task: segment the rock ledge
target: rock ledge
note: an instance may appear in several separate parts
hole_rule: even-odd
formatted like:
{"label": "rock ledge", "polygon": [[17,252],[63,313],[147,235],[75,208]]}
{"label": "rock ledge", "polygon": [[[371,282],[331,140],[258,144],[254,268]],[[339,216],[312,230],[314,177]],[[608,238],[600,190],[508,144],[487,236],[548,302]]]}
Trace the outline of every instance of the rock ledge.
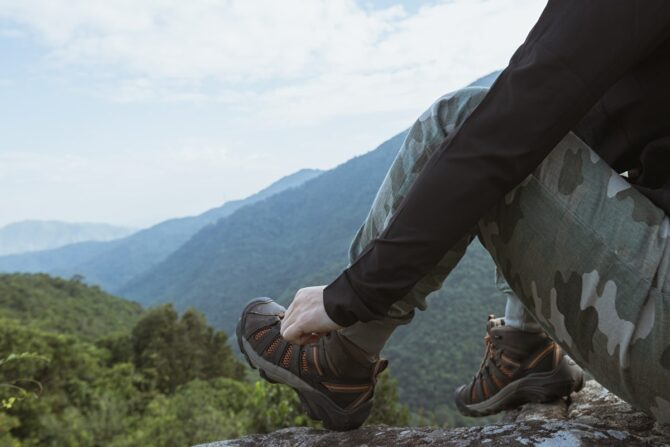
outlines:
{"label": "rock ledge", "polygon": [[563,401],[550,404],[529,404],[506,414],[503,422],[486,426],[443,429],[428,427],[410,427],[402,428],[382,426],[369,426],[356,430],[342,433],[304,428],[288,428],[264,435],[255,435],[243,438],[206,444],[199,447],[248,447],[252,446],[271,447],[306,446],[328,447],[340,445],[347,446],[458,446],[542,446],[546,447],[599,446],[670,446],[670,426],[659,426],[655,421],[644,414],[636,411],[593,381],[589,381],[580,393],[573,394],[571,402]]}

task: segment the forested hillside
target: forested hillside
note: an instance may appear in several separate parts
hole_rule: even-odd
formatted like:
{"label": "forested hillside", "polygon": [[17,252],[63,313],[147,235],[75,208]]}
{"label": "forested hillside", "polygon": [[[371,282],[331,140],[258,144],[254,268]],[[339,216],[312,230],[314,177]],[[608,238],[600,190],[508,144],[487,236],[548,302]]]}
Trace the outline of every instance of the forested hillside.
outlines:
{"label": "forested hillside", "polygon": [[149,304],[163,301],[172,302],[179,308],[193,306],[205,312],[215,325],[230,332],[246,300],[254,296],[278,296],[305,277],[321,273],[325,275],[334,274],[345,265],[349,242],[368,211],[370,203],[390,164],[405,136],[404,132],[383,144],[378,149],[353,159],[297,188],[280,193],[266,201],[245,207],[227,218],[202,230],[166,260],[147,274],[141,276],[121,291],[121,295]]}
{"label": "forested hillside", "polygon": [[[180,317],[170,304],[144,311],[137,305],[108,295],[75,279],[65,280],[39,275],[0,275],[0,396],[0,445],[11,447],[75,447],[100,446],[123,447],[180,447],[297,425],[318,425],[304,417],[295,393],[287,387],[259,381],[232,353],[226,333],[209,327],[200,313],[188,309]],[[370,423],[406,424],[408,411],[396,403],[396,383],[386,373],[380,382],[381,388]]]}
{"label": "forested hillside", "polygon": [[77,278],[70,280],[50,277],[44,274],[17,274],[15,275],[0,275],[0,317],[11,319],[44,331],[75,335],[84,338],[96,338],[117,331],[129,331],[141,316],[142,308],[139,304],[109,295],[96,286],[88,287]]}

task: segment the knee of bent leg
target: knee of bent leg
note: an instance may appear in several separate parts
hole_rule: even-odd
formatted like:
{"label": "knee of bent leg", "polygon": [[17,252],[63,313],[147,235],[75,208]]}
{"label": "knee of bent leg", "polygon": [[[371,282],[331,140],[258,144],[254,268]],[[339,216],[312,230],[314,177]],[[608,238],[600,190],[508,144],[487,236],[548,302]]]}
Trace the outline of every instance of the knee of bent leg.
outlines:
{"label": "knee of bent leg", "polygon": [[468,106],[474,109],[483,99],[489,91],[489,87],[477,86],[469,86],[452,91],[441,96],[433,102],[433,108],[443,106],[446,104],[452,105],[458,105],[462,107]]}
{"label": "knee of bent leg", "polygon": [[446,94],[438,98],[421,118],[422,120],[429,118],[428,115],[434,120],[439,123],[446,133],[451,132],[454,128],[462,123],[482,101],[489,91],[489,87],[474,86],[459,89]]}
{"label": "knee of bent leg", "polygon": [[419,172],[430,155],[439,148],[441,144],[446,138],[472,111],[483,99],[488,91],[487,87],[467,87],[444,95],[436,100],[415,122],[410,129],[405,141],[401,147],[397,157],[403,163],[395,163],[391,168],[391,176],[406,176],[410,172]]}

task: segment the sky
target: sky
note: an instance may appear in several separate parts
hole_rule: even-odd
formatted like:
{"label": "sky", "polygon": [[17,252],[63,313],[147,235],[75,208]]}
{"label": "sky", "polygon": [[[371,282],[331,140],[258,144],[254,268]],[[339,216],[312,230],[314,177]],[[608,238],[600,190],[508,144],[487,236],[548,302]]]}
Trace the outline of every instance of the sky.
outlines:
{"label": "sky", "polygon": [[437,98],[495,70],[504,68],[539,16],[546,2],[542,0],[360,0],[0,0],[0,225],[28,219],[97,222],[140,228],[174,217],[196,214],[231,200],[251,195],[279,178],[303,168],[328,169],[371,150],[406,127]]}

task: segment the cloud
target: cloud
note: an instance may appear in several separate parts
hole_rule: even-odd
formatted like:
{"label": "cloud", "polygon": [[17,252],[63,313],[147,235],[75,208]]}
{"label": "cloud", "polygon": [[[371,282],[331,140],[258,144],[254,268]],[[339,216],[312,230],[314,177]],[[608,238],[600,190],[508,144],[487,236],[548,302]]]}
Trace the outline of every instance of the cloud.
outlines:
{"label": "cloud", "polygon": [[403,13],[398,7],[376,12],[364,12],[351,1],[323,0],[304,1],[240,0],[218,2],[204,1],[185,2],[177,0],[157,1],[52,0],[48,1],[27,0],[22,2],[4,1],[0,3],[0,15],[28,26],[53,48],[56,61],[66,64],[86,61],[123,67],[131,73],[161,78],[199,79],[210,76],[228,82],[244,82],[279,78],[288,79],[313,75],[341,62],[347,63],[360,57],[359,49],[369,48],[382,33],[389,30],[393,19]]}
{"label": "cloud", "polygon": [[[94,219],[116,223],[142,226],[179,215],[193,215],[227,200],[244,196],[248,190],[255,187],[256,177],[276,177],[273,165],[261,156],[231,149],[216,142],[194,139],[175,143],[175,149],[143,151],[119,151],[102,157],[90,157],[79,154],[63,152],[57,154],[26,151],[0,151],[0,178],[3,190],[13,192],[0,197],[0,205],[9,221],[16,216],[61,219],[66,215],[68,220],[83,221]],[[235,184],[231,185],[228,180],[237,176]],[[245,178],[238,178],[241,171],[245,172]]]}
{"label": "cloud", "polygon": [[[407,126],[439,96],[505,65],[539,16],[546,0],[437,0],[409,9],[400,4],[374,9],[368,1],[333,0],[0,0],[0,39],[6,38],[10,56],[17,51],[17,64],[0,79],[0,85],[35,115],[20,116],[20,126],[8,127],[0,152],[0,182],[3,191],[13,192],[0,197],[5,220],[30,217],[105,221],[139,226],[179,214],[192,214],[255,191],[272,180],[303,167],[327,168],[371,148]],[[27,136],[32,122],[39,131]]]}
{"label": "cloud", "polygon": [[12,39],[19,38],[23,38],[27,37],[27,33],[24,31],[19,30],[14,28],[3,28],[1,29],[0,30],[0,37]]}
{"label": "cloud", "polygon": [[115,101],[218,101],[236,110],[248,109],[250,101],[267,116],[304,124],[349,113],[364,113],[392,109],[415,109],[436,96],[506,64],[515,48],[521,43],[543,7],[543,0],[459,0],[427,5],[411,15],[400,5],[378,10],[366,8],[351,0],[245,0],[211,1],[151,0],[139,2],[130,0],[24,0],[20,2],[0,0],[0,16],[38,36],[50,52],[51,63],[62,68],[75,66],[86,73],[97,94]]}

